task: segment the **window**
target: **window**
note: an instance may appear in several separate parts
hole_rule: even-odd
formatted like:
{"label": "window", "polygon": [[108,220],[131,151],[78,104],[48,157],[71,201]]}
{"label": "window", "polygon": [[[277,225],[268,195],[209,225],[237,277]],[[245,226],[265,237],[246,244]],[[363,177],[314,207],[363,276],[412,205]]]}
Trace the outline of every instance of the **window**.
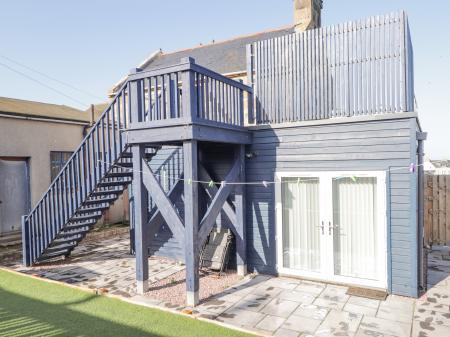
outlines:
{"label": "window", "polygon": [[53,181],[64,166],[67,162],[73,153],[74,152],[61,152],[51,151],[50,154],[51,175],[51,181]]}

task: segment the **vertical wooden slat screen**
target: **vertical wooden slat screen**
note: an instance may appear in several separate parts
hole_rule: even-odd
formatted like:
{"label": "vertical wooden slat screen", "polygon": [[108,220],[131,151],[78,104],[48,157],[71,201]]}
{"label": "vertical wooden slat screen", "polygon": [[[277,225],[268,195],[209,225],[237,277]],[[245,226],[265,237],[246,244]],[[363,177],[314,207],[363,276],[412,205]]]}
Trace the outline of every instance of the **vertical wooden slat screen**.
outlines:
{"label": "vertical wooden slat screen", "polygon": [[248,64],[252,65],[251,77],[254,85],[256,104],[256,123],[278,123],[352,116],[414,111],[413,53],[407,17],[404,11],[383,16],[377,16],[364,20],[311,30],[302,33],[290,34],[268,40],[255,42],[248,49]]}
{"label": "vertical wooden slat screen", "polygon": [[425,195],[424,210],[425,224],[424,228],[425,244],[430,245],[434,244],[443,245],[450,245],[450,175],[425,175]]}

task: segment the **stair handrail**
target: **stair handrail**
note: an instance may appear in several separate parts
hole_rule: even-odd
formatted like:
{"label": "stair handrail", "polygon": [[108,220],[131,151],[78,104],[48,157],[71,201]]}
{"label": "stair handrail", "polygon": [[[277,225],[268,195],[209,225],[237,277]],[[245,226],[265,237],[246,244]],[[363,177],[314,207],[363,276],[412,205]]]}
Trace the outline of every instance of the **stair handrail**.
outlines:
{"label": "stair handrail", "polygon": [[98,119],[92,126],[77,148],[70,157],[53,180],[47,190],[43,194],[39,201],[37,202],[35,207],[25,216],[27,220],[36,210],[49,192],[53,188],[57,181],[59,179],[76,155],[81,149],[87,140],[98,126],[114,104],[115,104],[118,98],[122,95],[122,91],[128,86],[128,78],[119,89],[114,97],[105,109]]}

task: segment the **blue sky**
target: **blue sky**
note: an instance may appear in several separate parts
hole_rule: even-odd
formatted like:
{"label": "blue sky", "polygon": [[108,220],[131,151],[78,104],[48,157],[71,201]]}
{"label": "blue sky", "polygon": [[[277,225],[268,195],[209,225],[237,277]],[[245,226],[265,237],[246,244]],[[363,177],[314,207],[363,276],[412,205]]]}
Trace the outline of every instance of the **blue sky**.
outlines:
{"label": "blue sky", "polygon": [[[0,62],[45,82],[77,100],[73,101],[25,78],[0,65],[0,96],[12,97],[70,105],[81,108],[100,100],[94,97],[106,98],[106,93],[113,84],[152,52],[160,48],[169,51],[287,25],[292,22],[292,0],[230,0],[160,1],[154,0],[100,1],[20,0],[22,1],[3,1],[0,13],[0,54],[91,93],[94,96],[85,95],[32,73],[0,57]],[[441,0],[431,2],[415,0],[324,0],[323,20],[325,25],[403,9],[407,10],[410,19],[415,53],[416,91],[421,123],[425,131],[429,131],[429,139],[426,145],[427,156],[450,159],[450,110],[447,97],[450,97],[450,39],[447,35],[450,18],[450,2]]]}

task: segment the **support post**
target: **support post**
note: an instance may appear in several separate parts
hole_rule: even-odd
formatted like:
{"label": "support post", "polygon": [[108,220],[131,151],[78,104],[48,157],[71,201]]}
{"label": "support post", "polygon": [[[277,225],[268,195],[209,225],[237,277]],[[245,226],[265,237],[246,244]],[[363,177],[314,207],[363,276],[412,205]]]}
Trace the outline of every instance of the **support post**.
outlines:
{"label": "support post", "polygon": [[[183,72],[182,77],[182,81],[183,117],[189,122],[193,122],[198,118],[197,103],[196,91],[195,84],[195,75],[193,71],[189,69]],[[181,63],[185,63],[194,64],[195,60],[191,57],[181,58]]]}
{"label": "support post", "polygon": [[199,220],[198,203],[198,183],[194,182],[198,179],[198,145],[196,140],[183,142],[184,160],[184,191],[185,213],[185,254],[186,276],[186,297],[188,306],[196,306],[199,302],[199,258],[198,235]]}
{"label": "support post", "polygon": [[143,175],[142,158],[144,157],[145,147],[142,145],[133,145],[132,148],[133,174],[132,189],[133,193],[134,215],[133,217],[134,221],[135,245],[137,293],[142,294],[148,291],[148,279],[149,275],[148,266],[148,246],[147,242],[148,236],[148,198],[147,193],[143,184]]}
{"label": "support post", "polygon": [[129,213],[129,224],[130,244],[130,255],[134,255],[135,253],[135,235],[134,206],[134,198],[132,185],[131,184],[128,188],[128,193]]}
{"label": "support post", "polygon": [[[237,222],[236,231],[237,232],[236,239],[236,251],[237,271],[239,276],[245,276],[247,272],[246,236],[245,215],[245,185],[237,185],[235,191],[236,224]],[[238,151],[237,160],[239,160],[239,182],[245,182],[245,145],[238,145]]]}
{"label": "support post", "polygon": [[26,217],[25,215],[21,217],[22,229],[22,239],[23,259],[23,265],[27,267],[31,266],[32,265],[31,258],[30,235],[29,226],[29,222],[26,221],[27,215]]}

